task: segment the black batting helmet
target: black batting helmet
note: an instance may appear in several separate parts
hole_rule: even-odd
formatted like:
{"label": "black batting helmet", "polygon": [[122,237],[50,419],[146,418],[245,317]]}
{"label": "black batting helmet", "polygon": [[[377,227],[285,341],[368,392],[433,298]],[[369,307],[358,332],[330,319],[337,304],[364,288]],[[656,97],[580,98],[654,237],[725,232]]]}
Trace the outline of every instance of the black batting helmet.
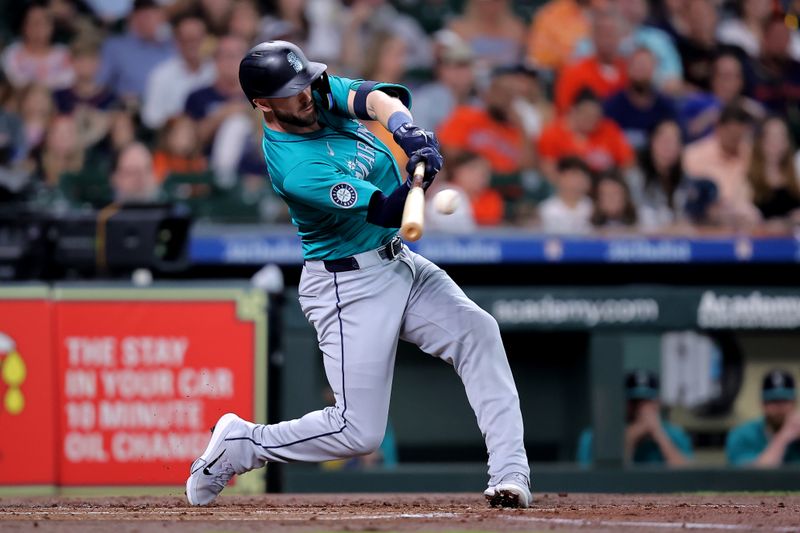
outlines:
{"label": "black batting helmet", "polygon": [[316,81],[324,77],[328,65],[309,61],[299,47],[289,42],[283,41],[266,41],[250,49],[240,63],[239,70],[239,82],[251,105],[254,99],[261,98],[281,98],[294,96]]}

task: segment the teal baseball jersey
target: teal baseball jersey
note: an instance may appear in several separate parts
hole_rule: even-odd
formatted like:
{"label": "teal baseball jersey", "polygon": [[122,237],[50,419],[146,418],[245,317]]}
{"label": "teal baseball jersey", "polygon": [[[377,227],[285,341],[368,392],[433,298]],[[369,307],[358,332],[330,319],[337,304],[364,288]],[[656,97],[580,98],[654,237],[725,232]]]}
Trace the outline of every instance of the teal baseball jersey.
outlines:
{"label": "teal baseball jersey", "polygon": [[[732,465],[743,466],[753,462],[767,448],[770,438],[768,434],[764,418],[762,417],[744,423],[732,429],[728,434],[726,441],[726,454],[728,462]],[[800,440],[794,440],[786,449],[783,459],[783,463],[800,463]]]}
{"label": "teal baseball jersey", "polygon": [[[315,92],[314,97],[321,129],[310,133],[296,134],[272,131],[264,125],[263,147],[268,173],[274,190],[287,203],[293,223],[297,225],[305,260],[329,260],[347,257],[376,248],[390,241],[398,230],[368,223],[366,219],[370,198],[378,189],[387,196],[405,181],[389,149],[349,113],[347,103],[350,90],[356,90],[363,81],[329,76],[334,106],[329,110],[324,109],[319,95]],[[392,89],[410,108],[410,93],[405,87],[391,84],[377,84],[372,90]]]}
{"label": "teal baseball jersey", "polygon": [[[644,439],[639,442],[634,451],[633,464],[665,464],[665,459],[658,446],[652,439]],[[692,457],[693,454],[691,440],[683,429],[668,422],[662,420],[662,427],[674,445],[687,457]],[[579,439],[576,459],[583,466],[591,466],[593,459],[593,433],[591,429],[587,429],[582,432]]]}

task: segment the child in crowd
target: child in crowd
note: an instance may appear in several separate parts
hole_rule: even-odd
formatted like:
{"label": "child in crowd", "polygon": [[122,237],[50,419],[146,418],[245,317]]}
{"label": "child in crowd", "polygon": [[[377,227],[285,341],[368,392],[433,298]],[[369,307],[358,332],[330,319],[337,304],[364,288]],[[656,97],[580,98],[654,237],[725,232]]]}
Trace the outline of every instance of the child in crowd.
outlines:
{"label": "child in crowd", "polygon": [[[504,214],[504,203],[500,194],[495,190],[489,187],[491,176],[491,167],[489,162],[474,152],[461,152],[448,159],[449,181],[444,188],[455,189],[459,195],[458,207],[452,215],[443,215],[436,212],[429,203],[428,217],[431,227],[441,231],[463,233],[474,230],[476,226],[495,226],[502,223]],[[427,195],[431,200],[436,195]]]}
{"label": "child in crowd", "polygon": [[568,234],[582,234],[587,233],[591,230],[590,220],[593,210],[592,202],[588,195],[591,188],[591,173],[585,162],[578,157],[568,156],[559,160],[557,165],[555,182],[556,194],[540,204],[539,213],[543,231],[547,233]]}
{"label": "child in crowd", "polygon": [[178,115],[168,120],[161,131],[159,145],[154,154],[153,166],[155,175],[159,184],[171,173],[197,173],[205,171],[208,165],[207,160],[202,151],[194,121],[185,115]]}
{"label": "child in crowd", "polygon": [[612,170],[602,173],[595,184],[594,197],[595,201],[594,210],[591,219],[592,224],[595,228],[610,229],[631,229],[635,227],[638,221],[637,210],[632,200],[629,188],[617,172]]}

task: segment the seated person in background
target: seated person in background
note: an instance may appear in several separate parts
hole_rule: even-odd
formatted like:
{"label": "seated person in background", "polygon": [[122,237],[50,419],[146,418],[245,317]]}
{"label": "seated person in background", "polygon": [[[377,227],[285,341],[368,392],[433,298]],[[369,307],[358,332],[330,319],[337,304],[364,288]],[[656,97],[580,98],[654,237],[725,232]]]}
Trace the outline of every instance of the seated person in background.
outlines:
{"label": "seated person in background", "polygon": [[458,105],[471,105],[474,99],[475,79],[473,70],[474,58],[473,52],[467,43],[452,31],[444,30],[436,33],[436,59],[434,67],[434,80],[416,90],[414,94],[414,117],[417,124],[427,130],[436,131]]}
{"label": "seated person in background", "polygon": [[554,91],[555,103],[559,113],[566,113],[574,103],[578,94],[583,88],[588,87],[603,100],[626,86],[627,80],[625,59],[618,53],[621,35],[621,22],[616,11],[608,9],[597,9],[592,25],[592,40],[594,44],[595,54],[565,66],[558,75]]}
{"label": "seated person in background", "polygon": [[632,229],[637,225],[638,221],[637,209],[632,200],[629,188],[626,183],[617,172],[611,170],[603,173],[597,178],[594,189],[594,210],[590,220],[594,227],[600,229]]}
{"label": "seated person in background", "polygon": [[135,0],[127,22],[127,33],[113,36],[104,41],[100,71],[97,76],[100,83],[112,89],[116,95],[131,105],[138,106],[145,90],[147,78],[156,65],[172,56],[174,52],[174,46],[169,26],[166,21],[164,11],[155,0]]}
{"label": "seated person in background", "polygon": [[113,92],[106,87],[99,84],[96,79],[100,64],[100,41],[90,37],[80,37],[71,43],[70,48],[72,63],[75,73],[75,81],[70,87],[55,91],[53,97],[59,113],[70,114],[81,108],[106,112],[110,111],[118,102]]}
{"label": "seated person in background", "polygon": [[[665,464],[669,466],[680,466],[688,464],[692,457],[692,446],[690,438],[683,429],[664,420],[660,417],[659,380],[653,373],[637,369],[627,374],[625,381],[625,393],[627,401],[625,438],[624,439],[624,455],[628,464]],[[593,433],[591,429],[585,429],[579,438],[577,460],[583,466],[590,466],[593,460]]]}
{"label": "seated person in background", "polygon": [[215,76],[215,68],[213,63],[207,56],[205,43],[207,38],[205,22],[199,14],[189,12],[180,16],[173,22],[177,53],[171,57],[157,64],[147,78],[142,102],[141,117],[144,125],[152,129],[158,129],[171,117],[182,112],[189,94],[195,90],[213,83]]}
{"label": "seated person in background", "polygon": [[196,121],[199,135],[202,143],[209,151],[215,135],[221,124],[229,117],[240,114],[252,114],[252,109],[245,99],[240,87],[238,75],[239,63],[248,50],[246,42],[240,37],[231,35],[220,37],[214,56],[216,71],[216,78],[214,83],[190,93],[186,100],[185,109],[186,114]]}
{"label": "seated person in background", "polygon": [[519,93],[521,88],[518,78],[521,74],[515,69],[501,68],[495,71],[490,85],[483,95],[484,108],[471,106],[458,106],[437,132],[443,150],[449,155],[469,151],[479,154],[490,162],[494,174],[511,174],[534,166],[535,158],[533,143],[524,128],[522,117],[514,103],[525,96]]}
{"label": "seated person in background", "polygon": [[534,64],[541,68],[557,71],[570,61],[577,43],[589,35],[591,23],[590,12],[591,0],[551,0],[542,4],[535,14],[528,35],[528,59]]}
{"label": "seated person in background", "polygon": [[194,123],[190,118],[184,115],[178,115],[168,120],[160,132],[158,149],[154,152],[153,161],[154,172],[157,180],[160,184],[170,173],[196,173],[205,171],[208,166],[207,160],[203,153]]}
{"label": "seated person in background", "polygon": [[800,61],[792,58],[788,50],[790,37],[792,33],[781,16],[773,16],[767,24],[760,57],[755,65],[755,79],[753,96],[765,105],[769,112],[789,119],[792,131],[796,137],[800,134],[800,68]]}
{"label": "seated person in background", "polygon": [[[660,90],[674,95],[682,89],[682,63],[671,36],[663,30],[644,23],[649,17],[648,0],[616,0],[622,24],[620,47],[619,52],[628,58],[637,50],[643,48],[650,52],[654,60],[654,83]],[[576,47],[576,57],[582,57],[593,53],[593,45],[589,39],[583,39]]]}
{"label": "seated person in background", "polygon": [[718,121],[723,107],[736,103],[744,107],[746,111],[756,118],[762,118],[765,114],[764,106],[757,101],[744,96],[746,76],[743,63],[738,54],[731,51],[722,51],[715,57],[711,66],[710,92],[696,92],[687,96],[680,105],[681,120],[687,137],[685,142],[690,143],[711,133]]}
{"label": "seated person in background", "polygon": [[[738,0],[737,5],[737,16],[722,21],[717,30],[718,40],[723,43],[740,48],[751,57],[758,57],[760,53],[766,26],[769,20],[775,12],[776,2],[769,0]],[[800,60],[800,34],[794,33],[788,47],[793,59]]]}
{"label": "seated person in background", "polygon": [[643,229],[652,229],[663,228],[677,222],[680,218],[679,213],[683,206],[681,195],[685,180],[682,161],[683,144],[680,126],[673,120],[666,120],[656,126],[645,149],[640,152],[639,165],[626,176],[634,202],[639,211],[640,225]]}
{"label": "seated person in background", "polygon": [[18,92],[16,107],[24,129],[25,137],[24,141],[25,151],[24,156],[34,153],[43,144],[49,125],[55,114],[55,108],[51,92],[44,86],[32,84]]}
{"label": "seated person in background", "polygon": [[634,153],[621,130],[612,120],[604,118],[600,100],[591,89],[585,88],[578,94],[574,103],[568,113],[545,126],[538,141],[538,148],[541,159],[541,169],[548,179],[554,179],[556,161],[564,156],[575,155],[584,160],[592,171],[599,172],[615,167],[625,170],[634,162]]}
{"label": "seated person in background", "polygon": [[71,87],[57,91],[52,95],[59,113],[73,115],[79,126],[79,132],[85,146],[89,147],[95,144],[108,134],[110,123],[110,113],[119,103],[115,95],[107,88],[97,83],[96,78],[100,63],[100,45],[98,41],[85,37],[77,38],[71,45],[72,61],[75,73],[75,82]]}
{"label": "seated person in background", "polygon": [[685,22],[687,26],[685,35],[678,36],[677,46],[683,65],[684,79],[687,90],[699,90],[706,91],[710,90],[711,66],[716,56],[722,48],[716,38],[716,30],[719,17],[713,0],[694,0],[684,3],[686,13]]}
{"label": "seated person in background", "polygon": [[685,174],[693,178],[705,178],[715,183],[719,192],[719,203],[721,222],[727,225],[750,227],[760,221],[760,215],[753,204],[752,191],[747,179],[747,174],[750,164],[753,142],[752,137],[751,116],[739,105],[730,105],[723,110],[713,134],[690,145],[685,149],[683,161]]}
{"label": "seated person in background", "polygon": [[605,116],[615,121],[625,133],[626,138],[633,149],[638,150],[644,148],[655,126],[666,119],[674,119],[676,114],[673,100],[661,92],[654,83],[653,78],[655,66],[655,59],[652,53],[646,48],[639,48],[630,57],[628,61],[628,73],[629,81],[626,88],[616,93],[606,100],[604,106]]}
{"label": "seated person in background", "polygon": [[543,231],[547,233],[564,234],[581,234],[588,233],[591,228],[590,220],[593,210],[592,202],[588,194],[591,189],[591,173],[586,163],[577,157],[564,157],[558,161],[557,170],[555,180],[555,195],[539,204],[539,215]]}
{"label": "seated person in background", "polygon": [[764,377],[762,387],[763,417],[742,424],[734,428],[729,432],[726,443],[726,455],[730,465],[748,465],[764,467],[775,467],[789,463],[800,463],[800,413],[796,405],[796,391],[794,379],[789,373],[781,370],[773,370]]}
{"label": "seated person in background", "polygon": [[53,119],[48,127],[44,143],[35,153],[36,171],[36,176],[45,189],[55,189],[58,185],[62,175],[68,172],[78,172],[82,170],[85,160],[85,149],[81,143],[77,124],[74,118],[70,116],[58,116]]}
{"label": "seated person in background", "polygon": [[456,155],[448,160],[448,180],[444,188],[455,190],[459,196],[458,206],[453,214],[447,215],[437,212],[432,206],[435,195],[427,194],[428,201],[427,217],[432,229],[456,233],[466,233],[474,230],[476,226],[494,226],[502,223],[504,215],[504,204],[502,196],[495,190],[490,188],[491,168],[487,160],[472,152],[465,152]]}
{"label": "seated person in background", "polygon": [[40,84],[52,90],[67,87],[73,82],[74,74],[67,48],[63,45],[53,43],[54,22],[51,10],[43,2],[30,2],[26,8],[22,21],[21,38],[3,50],[0,62],[8,79],[13,86],[21,88],[31,84]]}
{"label": "seated person in background", "polygon": [[479,63],[485,67],[492,68],[518,63],[523,57],[524,42],[526,27],[524,22],[513,12],[512,3],[508,0],[496,0],[489,2],[482,0],[467,0],[462,15],[451,21],[447,28],[456,33],[469,43]]}
{"label": "seated person in background", "polygon": [[138,142],[134,142],[120,149],[111,178],[111,184],[115,203],[145,203],[158,201],[160,197],[160,192],[153,168],[153,162],[150,152],[146,146]]}
{"label": "seated person in background", "polygon": [[44,142],[32,154],[35,165],[34,180],[28,192],[28,196],[33,206],[47,210],[56,211],[62,211],[68,208],[71,200],[64,194],[61,186],[63,176],[68,173],[79,173],[90,170],[86,166],[86,152],[81,140],[75,119],[69,115],[61,115],[55,117],[48,126]]}
{"label": "seated person in background", "polygon": [[790,136],[787,124],[781,117],[774,116],[767,119],[762,125],[753,150],[753,156],[748,173],[748,179],[753,191],[754,202],[765,220],[790,216],[797,213],[800,208],[800,173],[795,156],[796,150]]}

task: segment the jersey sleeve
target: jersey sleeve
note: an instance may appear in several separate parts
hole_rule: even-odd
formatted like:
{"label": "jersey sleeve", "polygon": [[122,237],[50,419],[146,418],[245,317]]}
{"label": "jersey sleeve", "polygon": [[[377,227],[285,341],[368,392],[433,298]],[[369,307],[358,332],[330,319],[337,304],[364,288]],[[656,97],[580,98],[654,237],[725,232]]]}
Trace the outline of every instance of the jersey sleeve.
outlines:
{"label": "jersey sleeve", "polygon": [[311,161],[299,165],[287,174],[281,186],[282,192],[291,200],[331,214],[347,214],[358,215],[366,217],[371,197],[379,189],[370,182],[353,177],[342,172],[332,165],[322,162]]}
{"label": "jersey sleeve", "polygon": [[[355,118],[348,110],[348,98],[351,90],[356,91],[365,80],[359,79],[352,79],[331,75],[328,78],[333,99],[333,107],[332,111],[339,115],[348,117]],[[407,108],[411,109],[411,94],[408,88],[402,85],[389,83],[384,83],[378,82],[372,89],[372,91],[379,90],[385,92],[391,96],[398,97]]]}
{"label": "jersey sleeve", "polygon": [[688,458],[693,458],[693,448],[691,439],[684,429],[673,425],[671,439],[675,446]]}
{"label": "jersey sleeve", "polygon": [[592,448],[593,434],[592,430],[587,428],[580,435],[577,448],[576,459],[580,466],[587,467],[592,465]]}

